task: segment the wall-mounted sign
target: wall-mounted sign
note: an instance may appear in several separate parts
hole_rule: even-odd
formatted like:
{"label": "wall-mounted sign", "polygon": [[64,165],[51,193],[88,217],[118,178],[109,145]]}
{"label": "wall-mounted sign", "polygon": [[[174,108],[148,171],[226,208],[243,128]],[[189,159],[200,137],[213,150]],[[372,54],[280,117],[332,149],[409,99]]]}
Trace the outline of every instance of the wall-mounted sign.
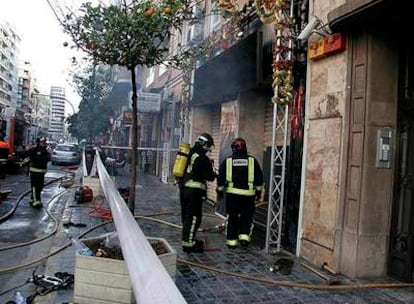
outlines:
{"label": "wall-mounted sign", "polygon": [[132,125],[133,123],[133,116],[132,111],[124,111],[123,114],[123,121],[124,125]]}
{"label": "wall-mounted sign", "polygon": [[333,33],[335,34],[328,35],[310,43],[309,48],[309,58],[314,60],[338,53],[343,51],[346,47],[346,42],[345,35],[341,33]]}
{"label": "wall-mounted sign", "polygon": [[149,113],[156,113],[160,112],[161,108],[161,94],[153,93],[139,92],[138,95],[138,101],[137,105],[138,109],[138,112]]}

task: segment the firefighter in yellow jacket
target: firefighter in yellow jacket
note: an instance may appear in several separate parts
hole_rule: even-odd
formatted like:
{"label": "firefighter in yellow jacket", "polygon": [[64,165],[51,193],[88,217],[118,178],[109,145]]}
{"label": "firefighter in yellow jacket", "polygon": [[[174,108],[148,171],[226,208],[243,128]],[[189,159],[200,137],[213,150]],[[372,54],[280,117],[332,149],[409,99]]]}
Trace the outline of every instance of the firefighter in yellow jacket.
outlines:
{"label": "firefighter in yellow jacket", "polygon": [[207,133],[202,133],[197,139],[194,145],[190,150],[188,161],[183,180],[181,181],[180,192],[181,207],[183,227],[182,232],[182,247],[184,252],[189,253],[202,253],[204,250],[204,243],[200,240],[196,240],[196,234],[202,220],[202,204],[206,196],[207,190],[206,181],[213,181],[216,177],[212,163],[206,153],[211,150],[214,145],[214,141],[211,135]]}
{"label": "firefighter in yellow jacket", "polygon": [[228,157],[220,164],[219,173],[217,180],[217,193],[219,197],[225,194],[226,204],[226,212],[228,216],[227,223],[227,234],[226,245],[231,249],[236,248],[239,243],[242,247],[247,248],[251,240],[251,235],[253,228],[253,218],[255,211],[255,198],[260,198],[263,186],[263,175],[262,170],[257,160],[252,156],[248,154],[246,142],[243,138],[237,138],[231,143],[232,156]]}
{"label": "firefighter in yellow jacket", "polygon": [[25,158],[25,162],[28,161],[29,163],[29,167],[31,187],[31,200],[30,205],[35,208],[42,208],[41,197],[41,192],[44,186],[44,177],[47,171],[47,164],[50,159],[50,154],[47,150],[46,145],[46,139],[42,137],[37,139],[36,146],[31,148],[23,153],[23,157]]}

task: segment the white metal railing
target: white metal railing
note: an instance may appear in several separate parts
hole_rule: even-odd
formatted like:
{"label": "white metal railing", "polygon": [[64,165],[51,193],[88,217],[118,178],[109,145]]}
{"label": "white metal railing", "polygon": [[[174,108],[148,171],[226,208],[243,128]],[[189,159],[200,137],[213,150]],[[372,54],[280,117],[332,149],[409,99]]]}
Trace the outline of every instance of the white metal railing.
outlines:
{"label": "white metal railing", "polygon": [[82,158],[82,175],[83,177],[87,177],[88,175],[86,163],[85,151],[83,149]]}
{"label": "white metal railing", "polygon": [[182,304],[187,303],[170,276],[155,253],[150,244],[131,213],[110,177],[98,153],[96,153],[95,157],[100,183],[106,198],[108,200],[116,229],[120,242],[123,254],[128,270],[135,297],[137,303],[142,304],[163,304],[167,303],[176,304]]}
{"label": "white metal railing", "polygon": [[[178,148],[167,148],[149,147],[137,147],[137,151],[159,151],[163,152],[164,151],[168,151],[177,152],[178,150]],[[132,150],[132,147],[130,146],[120,146],[106,145],[102,145],[101,148],[108,149],[130,150]]]}

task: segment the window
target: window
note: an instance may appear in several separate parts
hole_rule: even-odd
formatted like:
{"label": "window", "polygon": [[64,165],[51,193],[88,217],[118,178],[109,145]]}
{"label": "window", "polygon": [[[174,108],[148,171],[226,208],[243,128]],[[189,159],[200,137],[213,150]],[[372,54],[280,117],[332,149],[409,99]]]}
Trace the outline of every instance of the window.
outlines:
{"label": "window", "polygon": [[220,10],[216,1],[212,5],[211,9],[210,22],[210,32],[212,32],[216,31],[220,28],[221,24],[221,21]]}
{"label": "window", "polygon": [[148,69],[147,79],[146,80],[146,85],[147,87],[151,85],[154,81],[155,76],[154,73],[154,67],[152,67]]}
{"label": "window", "polygon": [[159,68],[158,72],[159,70],[159,75],[157,76],[160,76],[166,72],[167,70],[167,66],[165,64],[161,64],[160,66],[159,64]]}
{"label": "window", "polygon": [[191,22],[187,24],[186,38],[186,45],[191,45],[199,43],[202,40],[203,36],[204,19],[202,10],[198,5],[194,5],[192,8],[192,15],[195,20],[194,22]]}

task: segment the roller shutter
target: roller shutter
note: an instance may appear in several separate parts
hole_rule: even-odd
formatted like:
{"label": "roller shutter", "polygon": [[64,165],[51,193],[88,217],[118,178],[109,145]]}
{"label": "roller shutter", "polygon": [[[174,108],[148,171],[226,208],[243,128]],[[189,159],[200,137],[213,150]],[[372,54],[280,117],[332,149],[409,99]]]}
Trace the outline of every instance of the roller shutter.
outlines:
{"label": "roller shutter", "polygon": [[[215,144],[214,148],[210,154],[210,158],[214,159],[214,165],[217,170],[219,165],[220,139],[220,116],[221,110],[220,112],[221,106],[217,105],[211,108],[211,134],[213,137]],[[215,202],[216,198],[216,181],[208,183],[207,198],[209,200]]]}

